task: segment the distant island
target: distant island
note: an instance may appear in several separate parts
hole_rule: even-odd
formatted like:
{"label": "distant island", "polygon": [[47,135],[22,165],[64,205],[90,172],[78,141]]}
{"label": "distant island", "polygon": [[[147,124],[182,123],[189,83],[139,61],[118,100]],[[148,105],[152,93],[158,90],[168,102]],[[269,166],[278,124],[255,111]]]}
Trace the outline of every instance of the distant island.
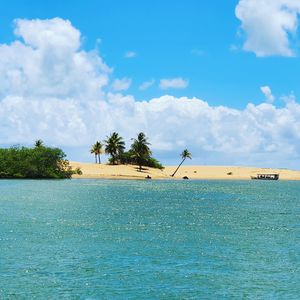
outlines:
{"label": "distant island", "polygon": [[[60,148],[56,148],[45,146],[42,140],[37,140],[32,147],[17,146],[13,146],[9,148],[0,148],[0,179],[63,179],[78,178],[113,179],[185,179],[208,180],[250,180],[254,176],[261,173],[275,173],[280,174],[280,180],[300,180],[300,172],[284,169],[275,169],[248,167],[228,166],[181,166],[187,158],[192,159],[191,153],[185,148],[181,153],[181,159],[178,166],[164,166],[156,159],[152,157],[152,153],[148,139],[144,133],[139,133],[136,138],[131,139],[132,143],[129,149],[126,151],[124,139],[118,133],[114,132],[102,142],[96,141],[89,150],[95,159],[94,163],[73,162],[66,159],[66,155]],[[104,153],[109,156],[107,163],[101,165],[101,159],[100,155]]]}
{"label": "distant island", "polygon": [[[15,146],[8,148],[0,148],[0,179],[65,179],[74,177],[74,175],[81,176],[82,172],[81,167],[75,164],[70,165],[69,161],[66,158],[66,154],[59,148],[54,148],[44,145],[43,140],[37,140],[33,147]],[[126,152],[125,141],[117,132],[112,132],[103,142],[97,141],[92,146],[89,152],[95,156],[95,163],[98,167],[101,163],[101,154],[106,153],[109,157],[107,166],[132,166],[140,175],[132,177],[135,178],[141,176],[150,169],[157,169],[161,171],[165,168],[158,160],[152,157],[152,153],[148,139],[144,133],[140,132],[136,138],[132,138],[132,144]],[[191,153],[186,149],[181,153],[182,160],[172,175],[173,177],[179,169],[186,158],[191,158]],[[146,178],[151,180],[151,176],[147,174]],[[98,173],[97,176],[102,174]]]}

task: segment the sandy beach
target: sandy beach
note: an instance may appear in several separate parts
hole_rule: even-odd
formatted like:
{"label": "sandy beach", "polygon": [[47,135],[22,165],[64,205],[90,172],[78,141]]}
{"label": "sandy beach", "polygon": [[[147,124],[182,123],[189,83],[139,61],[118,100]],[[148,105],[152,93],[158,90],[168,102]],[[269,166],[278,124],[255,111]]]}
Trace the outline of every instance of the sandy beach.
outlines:
{"label": "sandy beach", "polygon": [[[280,180],[300,180],[300,171],[296,171],[284,169],[276,169],[262,168],[248,167],[226,166],[181,166],[180,168],[174,177],[174,179],[180,179],[185,176],[191,179],[228,180],[250,180],[252,176],[262,173],[278,173],[280,176]],[[73,168],[79,167],[82,171],[83,175],[74,175],[73,178],[92,178],[115,179],[144,179],[148,175],[153,179],[172,179],[171,174],[173,173],[177,166],[166,166],[164,170],[160,170],[146,167],[141,173],[136,166],[128,165],[113,165],[75,162],[69,162]]]}

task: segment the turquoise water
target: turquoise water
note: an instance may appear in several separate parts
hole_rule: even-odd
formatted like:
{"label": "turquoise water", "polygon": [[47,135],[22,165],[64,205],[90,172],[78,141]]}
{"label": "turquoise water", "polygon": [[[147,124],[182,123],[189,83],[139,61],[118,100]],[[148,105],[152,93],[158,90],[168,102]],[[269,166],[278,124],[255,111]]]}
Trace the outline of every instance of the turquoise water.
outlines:
{"label": "turquoise water", "polygon": [[1,180],[0,185],[0,299],[299,299],[300,291],[300,183],[296,182],[206,181],[119,181],[97,180],[35,181]]}

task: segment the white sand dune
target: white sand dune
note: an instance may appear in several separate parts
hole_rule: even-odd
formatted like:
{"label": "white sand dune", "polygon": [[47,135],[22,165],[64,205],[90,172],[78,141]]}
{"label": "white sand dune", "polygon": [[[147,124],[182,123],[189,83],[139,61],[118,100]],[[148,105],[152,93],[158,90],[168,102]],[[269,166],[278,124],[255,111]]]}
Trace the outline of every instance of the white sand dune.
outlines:
{"label": "white sand dune", "polygon": [[[173,178],[180,179],[186,175],[189,179],[210,179],[215,180],[219,179],[238,180],[249,180],[253,176],[260,173],[276,173],[280,174],[280,180],[300,180],[300,171],[295,171],[284,169],[254,168],[256,167],[216,166],[181,166],[179,170]],[[83,173],[82,175],[74,175],[73,178],[97,178],[120,179],[144,179],[148,174],[153,179],[172,179],[171,175],[177,167],[175,166],[166,166],[164,170],[160,170],[151,168],[145,168],[141,173],[136,166],[128,165],[121,165],[111,166],[113,165],[74,162],[70,162],[71,166],[75,168],[79,167]]]}

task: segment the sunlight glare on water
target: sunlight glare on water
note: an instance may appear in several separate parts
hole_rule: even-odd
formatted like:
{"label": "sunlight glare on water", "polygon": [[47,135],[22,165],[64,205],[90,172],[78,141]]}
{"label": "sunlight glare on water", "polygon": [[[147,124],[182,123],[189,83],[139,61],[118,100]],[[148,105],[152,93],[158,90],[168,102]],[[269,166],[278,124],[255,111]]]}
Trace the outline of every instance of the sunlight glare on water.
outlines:
{"label": "sunlight glare on water", "polygon": [[155,299],[234,299],[248,298],[253,299],[299,299],[300,291],[299,265],[300,253],[299,203],[300,187],[299,182],[203,181],[125,181],[91,180],[41,181],[1,180],[0,185],[0,299]]}

